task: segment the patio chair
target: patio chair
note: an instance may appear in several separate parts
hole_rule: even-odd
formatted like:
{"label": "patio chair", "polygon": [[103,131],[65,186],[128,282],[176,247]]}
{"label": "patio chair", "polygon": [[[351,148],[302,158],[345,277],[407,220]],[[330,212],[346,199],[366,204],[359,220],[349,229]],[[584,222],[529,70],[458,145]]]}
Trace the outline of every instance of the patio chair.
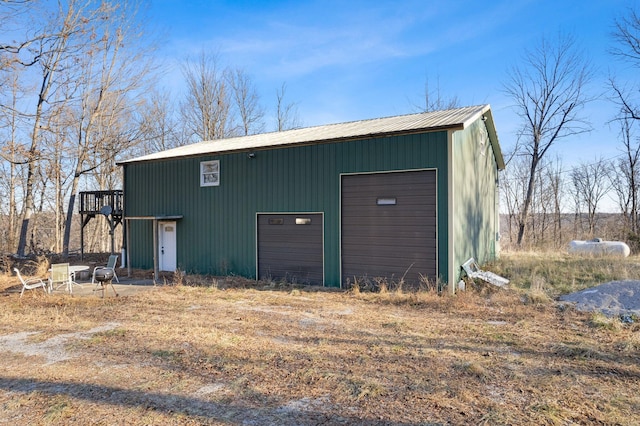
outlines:
{"label": "patio chair", "polygon": [[118,257],[118,255],[110,255],[106,266],[102,267],[104,266],[95,267],[92,275],[92,279],[91,283],[94,284],[95,282],[96,271],[99,269],[107,269],[112,271],[113,272],[113,276],[117,283],[119,283],[119,280],[116,273],[115,268],[117,263]]}
{"label": "patio chair", "polygon": [[469,258],[462,266],[462,268],[470,279],[479,279],[483,281],[499,287],[506,287],[510,281],[506,278],[500,276],[494,273],[489,271],[485,271],[480,268],[474,258]]}
{"label": "patio chair", "polygon": [[29,290],[37,288],[42,287],[44,292],[47,293],[47,284],[41,279],[36,277],[32,278],[29,278],[25,280],[22,276],[20,272],[17,268],[14,268],[15,273],[22,284],[22,290],[19,297],[23,296],[25,290]]}
{"label": "patio chair", "polygon": [[64,286],[66,286],[70,294],[72,291],[72,287],[73,283],[69,269],[69,263],[63,263],[59,264],[51,264],[51,273],[49,279],[49,286],[51,291],[56,290]]}

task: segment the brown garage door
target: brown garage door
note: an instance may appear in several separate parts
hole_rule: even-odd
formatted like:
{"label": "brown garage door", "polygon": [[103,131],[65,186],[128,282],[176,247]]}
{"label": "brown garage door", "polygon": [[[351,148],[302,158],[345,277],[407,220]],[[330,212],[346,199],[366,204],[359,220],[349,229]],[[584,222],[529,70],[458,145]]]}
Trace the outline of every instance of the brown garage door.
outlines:
{"label": "brown garage door", "polygon": [[323,285],[323,219],[322,214],[258,214],[258,277],[263,278],[306,284]]}
{"label": "brown garage door", "polygon": [[421,275],[433,280],[437,275],[436,190],[436,171],[420,171],[351,175],[343,175],[342,180],[341,207],[341,233],[342,277],[343,283],[352,282],[356,279],[382,277],[390,281],[398,282],[403,276],[406,283],[414,285],[419,284]]}

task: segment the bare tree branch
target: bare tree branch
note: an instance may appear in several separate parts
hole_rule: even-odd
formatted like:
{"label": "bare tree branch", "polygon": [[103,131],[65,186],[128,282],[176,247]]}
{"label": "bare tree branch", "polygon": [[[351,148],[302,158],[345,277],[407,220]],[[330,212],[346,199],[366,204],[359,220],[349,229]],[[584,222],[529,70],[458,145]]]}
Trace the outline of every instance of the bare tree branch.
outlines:
{"label": "bare tree branch", "polygon": [[[609,50],[612,55],[620,60],[636,67],[640,67],[640,16],[636,10],[629,8],[626,13],[615,20],[614,29],[612,36],[614,44]],[[631,86],[620,83],[616,77],[609,77],[609,85],[613,94],[613,99],[620,109],[620,113],[618,119],[623,119],[630,118],[634,120],[640,120],[640,101],[638,97],[639,92],[636,83]]]}
{"label": "bare tree branch", "polygon": [[421,103],[413,105],[415,109],[421,112],[427,112],[452,109],[459,107],[460,103],[457,96],[446,97],[442,94],[440,84],[440,79],[438,75],[435,89],[432,89],[428,78],[425,79],[424,90]]}
{"label": "bare tree branch", "polygon": [[209,140],[220,139],[232,134],[233,125],[230,119],[231,97],[231,91],[229,87],[229,70],[221,67],[220,60],[216,55],[202,51],[197,59],[188,59],[182,70],[187,86],[186,100],[181,104],[181,114],[186,125],[197,140]]}
{"label": "bare tree branch", "polygon": [[630,63],[636,67],[640,67],[640,15],[633,9],[629,8],[626,13],[617,18],[614,23],[614,31],[612,35],[615,45],[610,49],[610,53],[619,58]]}
{"label": "bare tree branch", "polygon": [[300,120],[298,116],[296,103],[285,103],[284,99],[286,92],[286,83],[283,83],[280,89],[276,93],[276,121],[277,131],[282,131],[297,128],[301,126]]}
{"label": "bare tree branch", "polygon": [[527,190],[520,211],[520,220],[517,244],[521,245],[536,183],[536,172],[540,162],[556,142],[564,138],[590,131],[590,125],[580,114],[585,104],[592,100],[584,91],[592,76],[592,68],[581,52],[577,49],[573,38],[560,35],[554,44],[543,38],[534,48],[526,51],[521,65],[512,68],[510,77],[504,85],[504,92],[513,99],[515,111],[522,120],[522,126],[517,136],[522,142],[522,154],[529,158],[529,176]]}
{"label": "bare tree branch", "polygon": [[264,116],[264,111],[259,102],[259,97],[256,90],[247,74],[242,69],[235,69],[229,76],[231,86],[233,90],[233,96],[241,124],[241,135],[248,135],[261,132],[264,128],[264,124],[262,120]]}

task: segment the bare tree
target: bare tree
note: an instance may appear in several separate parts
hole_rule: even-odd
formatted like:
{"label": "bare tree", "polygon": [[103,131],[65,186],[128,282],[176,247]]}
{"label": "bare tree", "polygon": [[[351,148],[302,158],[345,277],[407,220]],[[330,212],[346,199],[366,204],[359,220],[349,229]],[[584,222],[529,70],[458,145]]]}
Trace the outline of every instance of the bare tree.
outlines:
{"label": "bare tree", "polygon": [[523,120],[519,136],[523,141],[522,155],[528,158],[528,180],[527,187],[519,215],[517,244],[521,246],[525,231],[526,225],[535,189],[536,173],[541,161],[554,143],[561,139],[588,131],[590,127],[579,114],[585,104],[590,100],[584,90],[591,77],[591,68],[588,62],[577,49],[573,37],[559,36],[555,45],[544,39],[532,50],[525,51],[522,65],[514,67],[508,80],[504,86],[505,93],[513,99],[518,116]]}
{"label": "bare tree", "polygon": [[[617,161],[618,171],[612,178],[612,185],[617,195],[619,205],[625,219],[626,236],[638,245],[640,228],[638,213],[640,208],[640,145],[633,133],[634,122],[640,121],[640,98],[638,94],[638,81],[621,82],[616,76],[609,76],[609,84],[613,97],[613,101],[619,106],[619,112],[614,120],[619,122],[624,156]],[[631,7],[614,21],[613,42],[610,52],[614,57],[636,68],[640,67],[640,14]]]}
{"label": "bare tree", "polygon": [[144,155],[184,145],[189,142],[187,137],[184,132],[185,128],[176,117],[175,113],[174,104],[171,100],[172,96],[169,92],[162,92],[156,89],[152,91],[144,101],[143,106],[139,111],[138,126],[141,134],[142,142],[138,147],[137,155]]}
{"label": "bare tree", "polygon": [[[22,33],[21,39],[4,40],[0,40],[0,70],[15,64],[19,64],[27,67],[36,63],[39,57],[32,55],[32,47],[52,35],[40,28],[38,28],[33,31],[25,31],[24,24],[26,22],[33,21],[33,11],[41,6],[39,1],[35,0],[2,0],[0,3],[0,22],[2,22],[2,29],[5,34],[15,34]],[[45,13],[45,11],[40,9],[40,13]]]}
{"label": "bare tree", "polygon": [[599,204],[602,199],[608,192],[610,188],[610,181],[609,177],[611,170],[611,166],[607,161],[600,159],[593,163],[587,164],[583,164],[571,171],[571,179],[575,190],[576,206],[581,209],[586,209],[589,237],[593,237],[596,227],[597,215],[596,215]]}
{"label": "bare tree", "polygon": [[[550,161],[543,159],[537,169],[535,179],[536,183],[532,201],[531,211],[527,218],[526,239],[531,244],[539,247],[550,246],[557,247],[563,243],[563,210],[565,191],[564,171],[560,160]],[[503,193],[508,190],[512,193],[503,195],[509,213],[508,222],[509,226],[510,242],[515,244],[517,240],[517,231],[520,220],[519,210],[522,205],[522,201],[526,195],[529,178],[528,173],[529,169],[527,159],[521,156],[506,169],[509,173],[501,178],[501,189]]]}
{"label": "bare tree", "polygon": [[[71,146],[74,162],[64,235],[63,252],[68,255],[72,220],[76,195],[81,176],[97,168],[104,162],[115,163],[115,156],[137,141],[119,133],[123,128],[121,123],[126,123],[136,92],[140,90],[152,69],[147,58],[149,50],[138,43],[141,37],[141,33],[135,24],[136,8],[125,1],[102,1],[99,10],[101,19],[96,19],[87,26],[86,31],[93,42],[86,45],[84,55],[78,60],[79,72],[74,90],[77,94],[77,102],[72,106],[71,136]],[[101,156],[97,153],[108,153]],[[129,129],[124,130],[129,134]]]}
{"label": "bare tree", "polygon": [[0,129],[5,131],[0,135],[1,155],[5,162],[7,167],[2,169],[2,178],[0,182],[4,190],[6,201],[0,204],[7,207],[6,215],[7,221],[6,226],[4,251],[9,252],[15,252],[18,234],[18,210],[17,195],[19,191],[20,171],[23,165],[20,160],[23,147],[20,143],[19,124],[19,118],[17,106],[22,92],[20,85],[18,74],[19,69],[17,67],[8,78],[4,86],[6,98],[8,108],[0,109]]}
{"label": "bare tree", "polygon": [[[559,163],[551,162],[543,159],[536,170],[535,181],[535,189],[532,200],[530,213],[527,218],[527,229],[526,233],[527,239],[531,244],[540,247],[559,244],[558,235],[560,233],[562,217],[561,213],[562,195],[563,188],[562,171]],[[519,169],[511,176],[517,176],[519,199],[525,198],[528,185],[528,165],[525,158],[519,157]],[[521,204],[517,204],[513,206],[515,213],[513,218],[519,225],[519,218],[518,209]]]}
{"label": "bare tree", "polygon": [[440,79],[438,75],[435,89],[432,89],[428,77],[425,80],[422,103],[415,105],[416,109],[421,112],[427,112],[452,109],[460,107],[460,102],[457,96],[450,97],[446,97],[442,94],[440,84]]}
{"label": "bare tree", "polygon": [[[613,33],[614,47],[610,50],[613,55],[623,61],[631,64],[635,67],[640,67],[640,14],[635,10],[630,8],[624,15],[615,20],[615,28]],[[619,105],[622,118],[630,118],[636,120],[640,120],[640,100],[638,97],[638,91],[634,84],[630,86],[621,83],[614,77],[610,77],[609,82],[614,95],[614,100]]]}
{"label": "bare tree", "polygon": [[548,167],[547,178],[550,191],[552,195],[552,203],[554,215],[553,226],[553,236],[552,241],[554,242],[555,248],[562,244],[563,238],[562,215],[565,183],[563,176],[563,170],[561,162],[558,158],[556,162]]}
{"label": "bare tree", "polygon": [[518,212],[525,194],[528,180],[528,176],[521,172],[527,169],[524,157],[514,157],[513,152],[505,153],[505,158],[508,158],[507,163],[508,165],[502,173],[500,181],[501,204],[507,211],[507,222],[509,241],[510,244],[515,244],[517,234]]}
{"label": "bare tree", "polygon": [[219,58],[215,55],[202,51],[199,57],[195,59],[188,59],[182,69],[187,87],[185,99],[181,106],[181,115],[186,126],[197,140],[209,140],[220,139],[231,135],[234,128],[230,115],[232,102],[231,98],[232,94],[229,85],[229,71],[221,66]]}
{"label": "bare tree", "polygon": [[259,102],[259,96],[248,75],[242,69],[236,69],[229,74],[230,83],[233,90],[233,96],[239,117],[240,125],[240,135],[248,135],[258,133],[264,130],[264,123],[262,122],[264,115],[264,111]]}
{"label": "bare tree", "polygon": [[633,132],[633,120],[629,117],[620,120],[620,135],[623,146],[623,157],[617,160],[617,167],[618,173],[612,173],[612,179],[611,184],[617,195],[618,202],[622,213],[626,220],[628,232],[636,236],[639,231],[639,218],[638,211],[640,207],[640,144],[635,136]]}
{"label": "bare tree", "polygon": [[[55,132],[48,132],[43,135],[43,148],[39,171],[41,195],[39,199],[42,206],[38,211],[53,212],[53,220],[49,221],[49,238],[47,242],[48,249],[60,253],[62,246],[65,227],[64,212],[64,202],[69,191],[68,183],[71,173],[70,163],[67,159],[71,157],[71,153],[65,143],[69,135],[63,130],[57,128]],[[47,193],[52,195],[46,197]]]}
{"label": "bare tree", "polygon": [[[34,0],[19,6],[13,1],[11,17],[16,18],[10,34],[20,41],[0,41],[0,77],[7,81],[15,78],[21,86],[22,99],[17,103],[5,92],[0,94],[0,117],[16,117],[17,129],[9,141],[12,147],[5,145],[5,161],[10,157],[11,164],[25,169],[21,192],[15,198],[22,197],[22,223],[17,250],[23,256],[31,233],[32,248],[41,242],[35,231],[37,220],[33,222],[33,229],[29,230],[33,214],[46,208],[48,220],[56,225],[51,227],[52,249],[68,251],[75,198],[81,177],[104,162],[114,162],[116,154],[137,141],[129,130],[126,136],[113,133],[122,129],[122,122],[130,123],[131,109],[139,105],[135,99],[136,93],[143,92],[142,84],[148,68],[144,56],[150,44],[148,35],[141,46],[142,32],[135,25],[136,8],[131,2],[110,0],[69,0],[58,2],[41,2]],[[0,2],[0,16],[4,11],[5,2]],[[64,204],[69,199],[65,220]],[[109,151],[109,158],[98,154]],[[108,150],[100,149],[104,145],[110,145]],[[17,176],[11,170],[9,176]]]}
{"label": "bare tree", "polygon": [[298,116],[297,107],[297,103],[285,103],[286,83],[283,83],[281,87],[276,94],[276,119],[277,131],[282,131],[297,128],[301,126],[301,122]]}
{"label": "bare tree", "polygon": [[[50,16],[49,21],[39,29],[25,31],[26,35],[35,32],[35,36],[25,35],[24,41],[13,46],[4,45],[2,50],[10,56],[10,61],[30,70],[37,81],[37,91],[32,104],[20,113],[22,118],[30,122],[29,146],[26,152],[24,161],[27,167],[22,224],[17,251],[18,255],[24,255],[26,247],[29,222],[35,210],[34,187],[39,173],[38,169],[43,141],[43,133],[52,130],[50,126],[54,123],[52,115],[59,110],[59,104],[64,101],[65,91],[56,89],[66,86],[71,76],[65,71],[72,66],[80,51],[80,47],[84,42],[82,31],[87,22],[93,19],[90,3],[77,0],[70,0],[64,3],[60,2],[51,14],[33,8],[29,17],[36,23],[41,15]],[[3,105],[4,110],[8,107]]]}

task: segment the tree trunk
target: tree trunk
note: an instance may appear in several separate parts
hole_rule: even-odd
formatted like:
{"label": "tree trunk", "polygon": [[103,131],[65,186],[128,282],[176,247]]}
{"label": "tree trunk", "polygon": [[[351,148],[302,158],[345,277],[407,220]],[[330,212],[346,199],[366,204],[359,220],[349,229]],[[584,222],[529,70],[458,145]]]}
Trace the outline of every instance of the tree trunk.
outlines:
{"label": "tree trunk", "polygon": [[630,172],[630,181],[631,203],[630,220],[631,226],[631,230],[634,235],[638,233],[638,202],[637,197],[638,193],[638,189],[637,185],[635,181],[636,165],[634,160]]}
{"label": "tree trunk", "polygon": [[532,156],[528,183],[527,190],[523,206],[520,217],[519,229],[518,230],[517,245],[521,248],[525,230],[527,217],[528,217],[530,207],[533,196],[533,192],[535,184],[536,172],[538,161],[537,153],[535,151]]}
{"label": "tree trunk", "polygon": [[[17,225],[16,221],[17,217],[17,207],[15,190],[16,180],[15,178],[16,174],[15,168],[16,170],[15,164],[12,162],[10,165],[10,178],[9,201],[9,228],[7,245],[6,250],[8,252],[13,252],[15,249],[16,235]],[[12,148],[12,157],[13,155],[13,146]]]}
{"label": "tree trunk", "polygon": [[72,224],[73,214],[75,206],[76,190],[77,190],[74,177],[74,183],[70,195],[66,217],[64,229],[63,248],[63,253],[66,258],[69,254],[70,236]]}
{"label": "tree trunk", "polygon": [[35,117],[31,138],[31,145],[27,155],[28,172],[27,173],[27,181],[25,191],[25,199],[24,204],[25,206],[17,252],[18,256],[24,256],[27,242],[27,234],[30,220],[33,214],[34,208],[34,201],[33,188],[38,166],[38,161],[37,154],[40,135],[40,128],[45,100],[48,94],[51,85],[52,71],[45,71],[42,80],[38,97],[38,101],[34,117]]}
{"label": "tree trunk", "polygon": [[[25,207],[22,222],[17,252],[18,256],[23,257],[25,254],[27,242],[29,223],[34,211],[34,205],[33,188],[35,177],[35,170],[37,167],[35,160],[35,142],[34,142],[30,151],[29,152],[29,158],[27,180],[25,195],[25,201],[24,203]],[[36,136],[34,135],[33,139],[35,140]],[[33,133],[37,133],[35,129]]]}
{"label": "tree trunk", "polygon": [[82,175],[82,163],[86,155],[85,151],[81,152],[77,161],[76,162],[76,168],[71,185],[69,201],[68,205],[64,231],[63,250],[64,256],[69,256],[70,236],[71,232],[73,215],[75,207],[75,200],[79,185],[80,176]]}

